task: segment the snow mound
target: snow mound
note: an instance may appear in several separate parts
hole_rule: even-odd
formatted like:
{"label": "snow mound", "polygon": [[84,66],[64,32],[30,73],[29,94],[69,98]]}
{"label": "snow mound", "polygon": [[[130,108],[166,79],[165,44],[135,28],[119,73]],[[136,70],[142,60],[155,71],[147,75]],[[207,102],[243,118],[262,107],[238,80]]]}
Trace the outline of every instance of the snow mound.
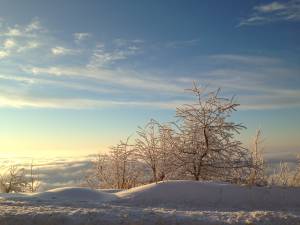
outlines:
{"label": "snow mound", "polygon": [[120,198],[116,201],[121,204],[152,206],[166,206],[170,207],[185,206],[192,208],[227,209],[280,209],[295,208],[300,209],[300,188],[296,188],[264,187],[254,187],[240,186],[231,184],[211,182],[187,181],[166,181],[155,184],[146,185],[115,193]]}
{"label": "snow mound", "polygon": [[101,203],[110,201],[114,199],[115,199],[115,195],[97,190],[87,189],[89,188],[68,187],[64,187],[66,188],[58,188],[39,193],[35,194],[30,197],[32,197],[44,200],[66,201],[71,202],[76,202],[81,201],[88,202]]}

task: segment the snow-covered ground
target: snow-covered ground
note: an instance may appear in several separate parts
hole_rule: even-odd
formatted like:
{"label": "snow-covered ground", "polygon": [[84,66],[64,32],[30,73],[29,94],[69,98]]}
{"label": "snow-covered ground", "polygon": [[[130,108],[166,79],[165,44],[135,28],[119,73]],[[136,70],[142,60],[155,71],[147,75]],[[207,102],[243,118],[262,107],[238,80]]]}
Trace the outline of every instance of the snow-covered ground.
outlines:
{"label": "snow-covered ground", "polygon": [[182,181],[169,181],[156,184],[150,184],[124,191],[117,192],[106,190],[92,190],[84,188],[60,188],[36,194],[0,194],[0,225],[29,225],[33,224],[50,225],[85,225],[136,224],[200,224],[273,224],[285,224],[292,225],[300,224],[300,189],[294,188],[243,187],[229,184],[208,182]]}

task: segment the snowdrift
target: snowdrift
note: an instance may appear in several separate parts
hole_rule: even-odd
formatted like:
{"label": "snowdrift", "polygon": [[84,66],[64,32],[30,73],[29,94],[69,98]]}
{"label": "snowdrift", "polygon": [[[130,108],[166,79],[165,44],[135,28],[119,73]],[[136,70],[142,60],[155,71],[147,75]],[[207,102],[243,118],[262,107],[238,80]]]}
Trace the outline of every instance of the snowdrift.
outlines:
{"label": "snowdrift", "polygon": [[150,184],[124,191],[109,193],[117,190],[93,190],[85,188],[60,188],[36,194],[0,194],[0,225],[31,225],[35,224],[52,225],[96,225],[100,224],[113,225],[129,224],[134,225],[159,225],[163,224],[172,225],[182,224],[187,225],[216,225],[233,224],[237,225],[246,224],[267,225],[300,224],[300,188],[282,188],[250,187],[211,182],[181,181],[167,181],[156,184]]}
{"label": "snowdrift", "polygon": [[115,199],[115,195],[111,194],[112,193],[103,192],[98,190],[94,190],[86,188],[68,187],[64,188],[58,188],[43,192],[32,195],[31,194],[31,198],[37,198],[43,200],[52,200],[62,202],[60,201],[69,202],[86,202],[101,203],[110,201],[114,199]]}
{"label": "snowdrift", "polygon": [[253,187],[241,186],[223,183],[191,181],[166,181],[155,184],[151,184],[116,193],[118,203],[130,205],[154,206],[181,207],[215,209],[269,209],[283,210],[289,208],[300,209],[300,188],[260,187]]}

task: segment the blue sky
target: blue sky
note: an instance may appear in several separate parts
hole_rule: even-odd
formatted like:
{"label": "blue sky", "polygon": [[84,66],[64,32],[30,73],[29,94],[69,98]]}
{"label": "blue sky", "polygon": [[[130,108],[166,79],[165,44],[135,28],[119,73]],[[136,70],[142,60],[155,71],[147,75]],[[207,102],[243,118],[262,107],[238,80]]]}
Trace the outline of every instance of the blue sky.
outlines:
{"label": "blue sky", "polygon": [[0,4],[0,154],[25,155],[46,154],[88,154],[102,150],[135,132],[137,126],[144,124],[149,118],[156,118],[161,121],[173,120],[176,106],[193,100],[184,90],[190,87],[194,79],[203,87],[214,88],[221,87],[225,96],[236,95],[241,106],[239,112],[234,114],[234,119],[245,124],[248,128],[240,137],[247,145],[259,126],[263,129],[266,139],[266,148],[274,155],[278,152],[288,154],[294,154],[300,151],[299,133],[300,121],[300,0],[281,1],[110,1],[1,1]]}

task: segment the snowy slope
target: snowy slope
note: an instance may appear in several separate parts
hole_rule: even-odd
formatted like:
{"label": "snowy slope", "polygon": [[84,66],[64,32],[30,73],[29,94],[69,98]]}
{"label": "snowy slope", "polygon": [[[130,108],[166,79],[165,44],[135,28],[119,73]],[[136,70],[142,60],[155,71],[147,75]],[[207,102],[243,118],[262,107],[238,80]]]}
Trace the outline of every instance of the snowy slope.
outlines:
{"label": "snowy slope", "polygon": [[84,188],[61,188],[35,194],[0,194],[0,225],[31,225],[35,224],[48,225],[96,225],[100,224],[111,225],[127,224],[134,225],[174,225],[182,224],[189,225],[254,224],[259,225],[265,224],[280,225],[284,224],[295,225],[300,225],[300,189],[292,188],[253,188],[221,183],[186,181],[168,181],[155,184],[150,184],[124,191],[109,194],[109,190],[92,190]]}
{"label": "snowy slope", "polygon": [[241,210],[248,209],[275,209],[277,210],[290,208],[291,209],[300,209],[300,188],[260,187],[251,187],[234,185],[230,184],[210,182],[184,181],[167,181],[156,184],[151,184],[116,193],[119,198],[117,202],[133,205],[156,206],[164,206],[173,207],[182,206],[191,208],[224,209],[237,209]]}
{"label": "snowy slope", "polygon": [[115,195],[109,193],[103,192],[96,190],[92,190],[88,188],[68,187],[64,188],[58,188],[32,195],[31,196],[31,197],[38,198],[44,200],[52,200],[63,201],[72,202],[85,201],[89,202],[102,203],[113,200],[115,197]]}

